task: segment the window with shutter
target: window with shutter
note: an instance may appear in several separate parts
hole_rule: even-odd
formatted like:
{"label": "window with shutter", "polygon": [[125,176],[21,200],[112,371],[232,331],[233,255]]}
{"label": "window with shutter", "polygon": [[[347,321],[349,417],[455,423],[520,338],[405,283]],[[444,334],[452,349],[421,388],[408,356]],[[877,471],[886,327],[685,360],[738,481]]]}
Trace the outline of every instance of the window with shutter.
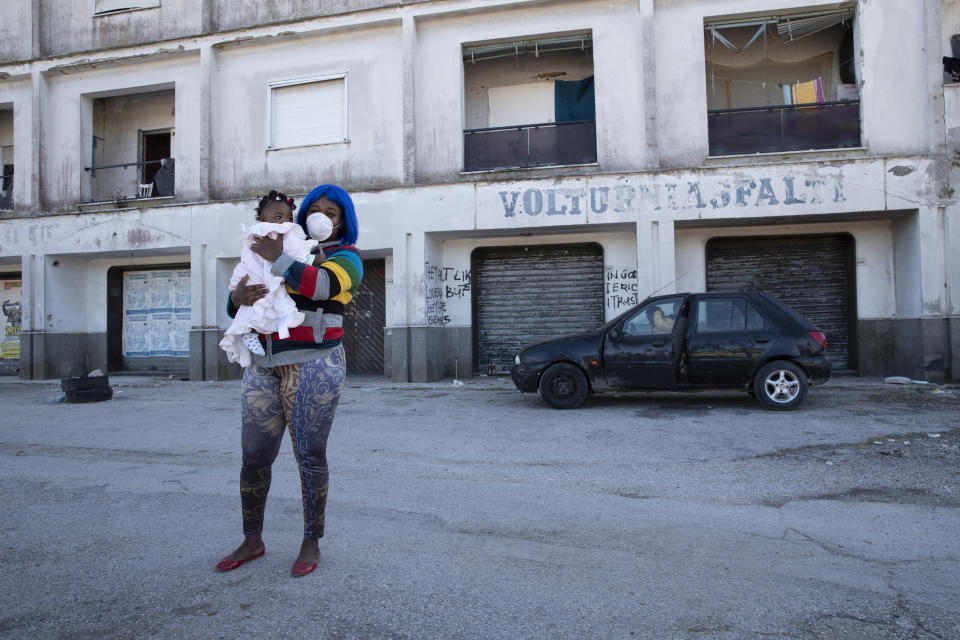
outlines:
{"label": "window with shutter", "polygon": [[347,141],[346,74],[337,76],[305,80],[270,84],[271,137],[270,148],[283,148],[343,142]]}

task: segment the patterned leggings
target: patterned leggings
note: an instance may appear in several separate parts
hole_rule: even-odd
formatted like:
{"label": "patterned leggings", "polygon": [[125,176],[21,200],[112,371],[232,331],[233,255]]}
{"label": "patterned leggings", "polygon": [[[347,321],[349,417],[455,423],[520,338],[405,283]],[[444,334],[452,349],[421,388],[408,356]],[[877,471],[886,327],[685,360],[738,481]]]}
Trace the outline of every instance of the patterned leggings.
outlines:
{"label": "patterned leggings", "polygon": [[285,425],[289,425],[293,449],[300,470],[304,516],[304,539],[317,539],[323,536],[329,476],[326,455],[326,445],[345,376],[345,358],[342,346],[336,346],[316,361],[266,368],[251,365],[245,369],[242,384],[242,464],[240,478],[242,514],[244,535],[260,535],[263,528],[265,504],[271,481],[271,467],[279,452]]}

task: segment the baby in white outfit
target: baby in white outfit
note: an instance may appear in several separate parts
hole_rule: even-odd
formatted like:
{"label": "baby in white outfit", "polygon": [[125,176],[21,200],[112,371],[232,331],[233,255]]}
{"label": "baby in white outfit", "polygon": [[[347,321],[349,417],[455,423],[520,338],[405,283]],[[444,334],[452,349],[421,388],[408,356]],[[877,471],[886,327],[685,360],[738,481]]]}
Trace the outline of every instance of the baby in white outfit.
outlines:
{"label": "baby in white outfit", "polygon": [[318,244],[317,240],[307,239],[302,228],[293,221],[294,200],[273,190],[266,196],[261,198],[257,210],[257,223],[244,229],[245,233],[240,262],[232,273],[229,287],[232,292],[246,275],[246,285],[262,284],[268,288],[268,294],[251,305],[239,306],[233,321],[219,345],[227,354],[228,360],[247,368],[252,362],[251,354],[266,355],[258,334],[278,333],[281,339],[289,337],[289,329],[303,324],[304,316],[286,291],[283,278],[275,275],[270,270],[272,263],[253,252],[250,247],[252,239],[269,235],[273,237],[282,236],[284,253],[299,261],[312,262],[312,251]]}

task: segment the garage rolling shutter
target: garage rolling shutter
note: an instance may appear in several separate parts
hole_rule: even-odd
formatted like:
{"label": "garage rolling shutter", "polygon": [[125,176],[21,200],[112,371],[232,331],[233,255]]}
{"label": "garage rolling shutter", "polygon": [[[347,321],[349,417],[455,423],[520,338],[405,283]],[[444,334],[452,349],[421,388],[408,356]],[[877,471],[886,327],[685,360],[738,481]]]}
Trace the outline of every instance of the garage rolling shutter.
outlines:
{"label": "garage rolling shutter", "polygon": [[851,362],[852,318],[855,308],[852,268],[854,257],[853,241],[849,235],[832,235],[786,236],[737,238],[716,238],[709,241],[706,250],[707,291],[742,290],[759,290],[768,292],[804,316],[826,333],[828,342],[827,354],[835,370],[854,368],[856,363]]}
{"label": "garage rolling shutter", "polygon": [[594,328],[604,323],[603,264],[602,248],[596,244],[484,248],[476,249],[473,256],[473,320],[477,372],[487,372],[489,364],[493,363],[499,372],[509,368],[518,349],[543,340]]}
{"label": "garage rolling shutter", "polygon": [[348,375],[384,375],[385,282],[385,261],[381,259],[363,261],[364,274],[353,300],[345,306],[343,325],[344,329],[343,345],[346,353]]}

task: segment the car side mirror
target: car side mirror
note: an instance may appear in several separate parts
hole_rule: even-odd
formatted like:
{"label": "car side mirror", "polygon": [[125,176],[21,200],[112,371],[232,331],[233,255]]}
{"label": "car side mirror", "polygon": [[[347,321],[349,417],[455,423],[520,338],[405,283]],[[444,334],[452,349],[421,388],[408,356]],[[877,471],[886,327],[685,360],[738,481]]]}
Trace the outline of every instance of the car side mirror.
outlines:
{"label": "car side mirror", "polygon": [[608,332],[608,336],[611,341],[615,342],[619,341],[620,337],[620,331],[618,327],[614,327]]}

